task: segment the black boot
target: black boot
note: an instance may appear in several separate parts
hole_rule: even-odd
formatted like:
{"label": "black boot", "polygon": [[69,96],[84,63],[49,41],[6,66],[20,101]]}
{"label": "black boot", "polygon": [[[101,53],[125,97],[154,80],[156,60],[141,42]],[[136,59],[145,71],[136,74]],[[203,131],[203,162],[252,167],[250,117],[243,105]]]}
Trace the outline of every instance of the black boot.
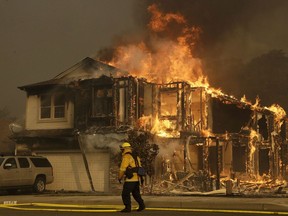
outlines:
{"label": "black boot", "polygon": [[120,212],[125,213],[131,212],[131,206],[126,205],[125,208],[120,211]]}
{"label": "black boot", "polygon": [[141,204],[140,204],[138,209],[137,210],[137,211],[141,211],[145,209],[145,204],[143,203]]}

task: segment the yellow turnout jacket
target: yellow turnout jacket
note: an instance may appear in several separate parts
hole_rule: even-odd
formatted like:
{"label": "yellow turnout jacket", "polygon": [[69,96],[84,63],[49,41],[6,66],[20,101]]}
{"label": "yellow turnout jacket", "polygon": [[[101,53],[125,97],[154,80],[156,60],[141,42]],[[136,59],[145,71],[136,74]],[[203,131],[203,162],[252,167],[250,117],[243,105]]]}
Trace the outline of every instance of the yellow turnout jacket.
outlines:
{"label": "yellow turnout jacket", "polygon": [[[118,179],[122,179],[124,176],[125,181],[128,182],[135,182],[139,181],[139,178],[137,173],[133,173],[133,177],[129,179],[127,178],[126,178],[125,174],[126,168],[130,166],[132,168],[136,167],[136,165],[133,156],[130,154],[128,153],[132,153],[132,150],[129,148],[124,148],[124,151],[122,153],[122,160],[119,171],[118,178]],[[140,167],[141,165],[141,163],[139,157],[137,157],[138,163]]]}

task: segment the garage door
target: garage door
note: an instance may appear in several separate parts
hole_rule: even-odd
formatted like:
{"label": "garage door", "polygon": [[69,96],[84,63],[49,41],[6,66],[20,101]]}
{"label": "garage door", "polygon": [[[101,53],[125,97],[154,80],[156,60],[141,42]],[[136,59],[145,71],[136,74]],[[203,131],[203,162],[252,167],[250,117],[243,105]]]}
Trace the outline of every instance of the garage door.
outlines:
{"label": "garage door", "polygon": [[[88,176],[85,167],[82,155],[80,152],[75,152],[69,153],[64,153],[41,153],[41,155],[46,156],[50,161],[53,167],[54,175],[54,182],[47,186],[47,190],[54,190],[77,191],[92,191],[90,184]],[[104,192],[108,192],[109,188],[109,153],[105,152],[94,152],[92,153],[86,153],[86,157],[88,162],[93,184],[95,191]]]}

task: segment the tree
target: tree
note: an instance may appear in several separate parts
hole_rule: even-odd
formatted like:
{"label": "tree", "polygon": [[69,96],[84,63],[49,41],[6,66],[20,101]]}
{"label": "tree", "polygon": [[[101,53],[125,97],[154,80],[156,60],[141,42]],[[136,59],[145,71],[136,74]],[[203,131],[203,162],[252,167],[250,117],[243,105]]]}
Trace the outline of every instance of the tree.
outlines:
{"label": "tree", "polygon": [[10,116],[10,112],[6,106],[2,108],[0,108],[0,119],[8,119]]}
{"label": "tree", "polygon": [[288,110],[287,96],[288,86],[287,88],[288,79],[287,75],[288,69],[288,58],[285,53],[281,50],[271,50],[271,51],[251,60],[245,67],[243,70],[242,76],[240,80],[243,86],[245,86],[245,94],[250,98],[256,98],[258,95],[263,105],[268,106],[275,103],[279,104],[284,107],[284,109]]}
{"label": "tree", "polygon": [[157,155],[159,151],[159,148],[157,144],[151,144],[149,143],[150,135],[148,132],[141,132],[133,130],[128,135],[128,140],[127,140],[131,145],[134,153],[135,152],[141,159],[141,163],[147,172],[147,176],[152,177],[155,173],[154,162]]}
{"label": "tree", "polygon": [[12,118],[10,112],[6,106],[2,108],[0,108],[0,119],[12,120],[16,120],[15,119],[13,116]]}

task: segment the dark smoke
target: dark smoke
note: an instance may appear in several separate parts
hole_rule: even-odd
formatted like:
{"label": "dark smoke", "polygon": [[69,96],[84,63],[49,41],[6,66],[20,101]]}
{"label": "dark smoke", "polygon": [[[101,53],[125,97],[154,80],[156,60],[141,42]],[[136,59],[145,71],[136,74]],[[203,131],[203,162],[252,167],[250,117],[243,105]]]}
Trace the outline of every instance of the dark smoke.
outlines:
{"label": "dark smoke", "polygon": [[[286,110],[288,110],[288,101],[285,95],[288,89],[287,81],[288,65],[288,59],[286,53],[288,49],[288,30],[286,22],[288,19],[288,0],[176,0],[146,0],[135,3],[135,19],[139,24],[140,31],[133,34],[118,37],[116,45],[136,42],[140,40],[149,41],[150,34],[146,28],[151,16],[147,11],[148,6],[152,4],[157,4],[158,8],[165,13],[179,13],[183,15],[190,26],[200,27],[202,31],[199,41],[193,49],[193,54],[203,60],[204,64],[204,70],[207,76],[211,86],[223,89],[225,93],[232,94],[239,98],[245,94],[252,102],[258,95],[261,100],[261,105],[269,106],[275,103],[279,104]],[[98,53],[98,57],[102,60],[112,58],[113,54],[113,48],[108,48]],[[177,25],[171,25],[162,37],[177,37]]]}

